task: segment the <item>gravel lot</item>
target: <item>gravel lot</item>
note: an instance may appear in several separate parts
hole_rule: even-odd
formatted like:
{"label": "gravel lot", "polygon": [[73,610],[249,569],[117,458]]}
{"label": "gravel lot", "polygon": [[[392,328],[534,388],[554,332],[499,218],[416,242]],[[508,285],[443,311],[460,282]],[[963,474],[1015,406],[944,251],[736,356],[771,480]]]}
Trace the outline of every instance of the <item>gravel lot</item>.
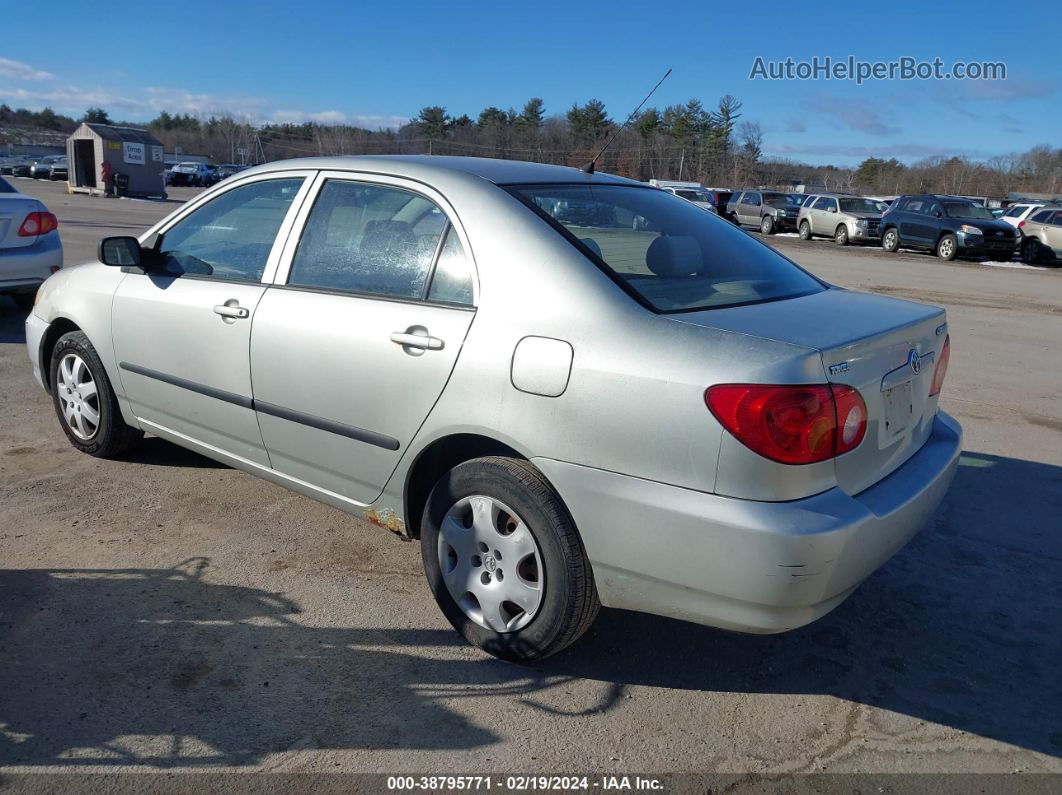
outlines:
{"label": "gravel lot", "polygon": [[[6,298],[0,305],[0,770],[41,771],[239,768],[275,771],[472,772],[782,772],[1062,771],[1062,271],[939,261],[932,257],[773,237],[770,242],[814,272],[839,284],[946,306],[954,351],[942,405],[965,425],[967,451],[946,504],[922,534],[835,612],[810,627],[778,637],[745,637],[651,617],[608,610],[575,648],[531,670],[498,662],[464,645],[439,615],[423,581],[416,543],[153,438],[126,461],[100,461],[74,453],[59,428],[50,401],[32,380],[24,346],[23,317]],[[17,179],[18,189],[42,198],[59,218],[68,264],[90,258],[104,234],[135,234],[178,204],[68,196],[62,186]],[[173,198],[183,200],[196,191],[177,188]]]}

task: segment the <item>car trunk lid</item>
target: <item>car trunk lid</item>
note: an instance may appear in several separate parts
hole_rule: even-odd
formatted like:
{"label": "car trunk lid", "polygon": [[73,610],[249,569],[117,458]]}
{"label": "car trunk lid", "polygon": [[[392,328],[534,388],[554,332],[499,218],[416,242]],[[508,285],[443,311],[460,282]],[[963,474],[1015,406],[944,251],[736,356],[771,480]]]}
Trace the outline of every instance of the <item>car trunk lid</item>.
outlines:
{"label": "car trunk lid", "polygon": [[938,399],[929,395],[935,364],[945,341],[947,327],[944,309],[908,301],[835,288],[818,293],[786,300],[685,314],[674,319],[793,344],[820,351],[825,381],[856,387],[866,403],[868,425],[864,441],[854,450],[834,459],[837,484],[849,494],[858,493],[894,471],[913,455],[929,437]]}

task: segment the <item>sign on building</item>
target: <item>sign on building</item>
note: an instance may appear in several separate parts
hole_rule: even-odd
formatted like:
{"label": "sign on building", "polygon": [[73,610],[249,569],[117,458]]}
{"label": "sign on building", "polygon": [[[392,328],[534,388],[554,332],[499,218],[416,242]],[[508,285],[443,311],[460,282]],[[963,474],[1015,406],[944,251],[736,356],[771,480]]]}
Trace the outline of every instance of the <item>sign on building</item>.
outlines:
{"label": "sign on building", "polygon": [[131,142],[123,142],[123,162],[130,164],[134,164],[145,165],[145,146],[143,143]]}
{"label": "sign on building", "polygon": [[163,147],[161,146],[151,145],[151,155],[152,161],[157,162],[163,162],[164,156]]}

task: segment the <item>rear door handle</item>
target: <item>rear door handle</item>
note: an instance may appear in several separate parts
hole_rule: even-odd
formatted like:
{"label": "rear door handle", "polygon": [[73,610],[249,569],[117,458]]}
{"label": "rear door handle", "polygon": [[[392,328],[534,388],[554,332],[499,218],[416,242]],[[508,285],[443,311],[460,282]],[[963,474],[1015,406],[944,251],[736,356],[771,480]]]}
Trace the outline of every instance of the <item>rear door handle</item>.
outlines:
{"label": "rear door handle", "polygon": [[214,305],[213,312],[225,318],[240,319],[245,319],[249,317],[249,309],[236,305],[224,304],[215,306]]}
{"label": "rear door handle", "polygon": [[424,334],[418,334],[403,332],[393,332],[390,336],[391,341],[404,347],[432,350],[441,350],[444,346],[444,340]]}

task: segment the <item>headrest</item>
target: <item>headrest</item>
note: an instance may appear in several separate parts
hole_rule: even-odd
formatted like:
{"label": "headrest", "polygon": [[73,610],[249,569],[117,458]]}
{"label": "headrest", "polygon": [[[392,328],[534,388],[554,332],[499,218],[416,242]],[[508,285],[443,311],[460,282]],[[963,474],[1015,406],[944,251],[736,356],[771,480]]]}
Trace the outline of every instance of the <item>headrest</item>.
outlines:
{"label": "headrest", "polygon": [[649,246],[646,253],[646,264],[650,271],[659,276],[666,277],[686,276],[696,272],[703,266],[703,256],[698,242],[693,236],[659,236]]}
{"label": "headrest", "polygon": [[600,258],[602,255],[602,251],[599,244],[593,238],[580,238],[580,242],[582,243],[596,255]]}

